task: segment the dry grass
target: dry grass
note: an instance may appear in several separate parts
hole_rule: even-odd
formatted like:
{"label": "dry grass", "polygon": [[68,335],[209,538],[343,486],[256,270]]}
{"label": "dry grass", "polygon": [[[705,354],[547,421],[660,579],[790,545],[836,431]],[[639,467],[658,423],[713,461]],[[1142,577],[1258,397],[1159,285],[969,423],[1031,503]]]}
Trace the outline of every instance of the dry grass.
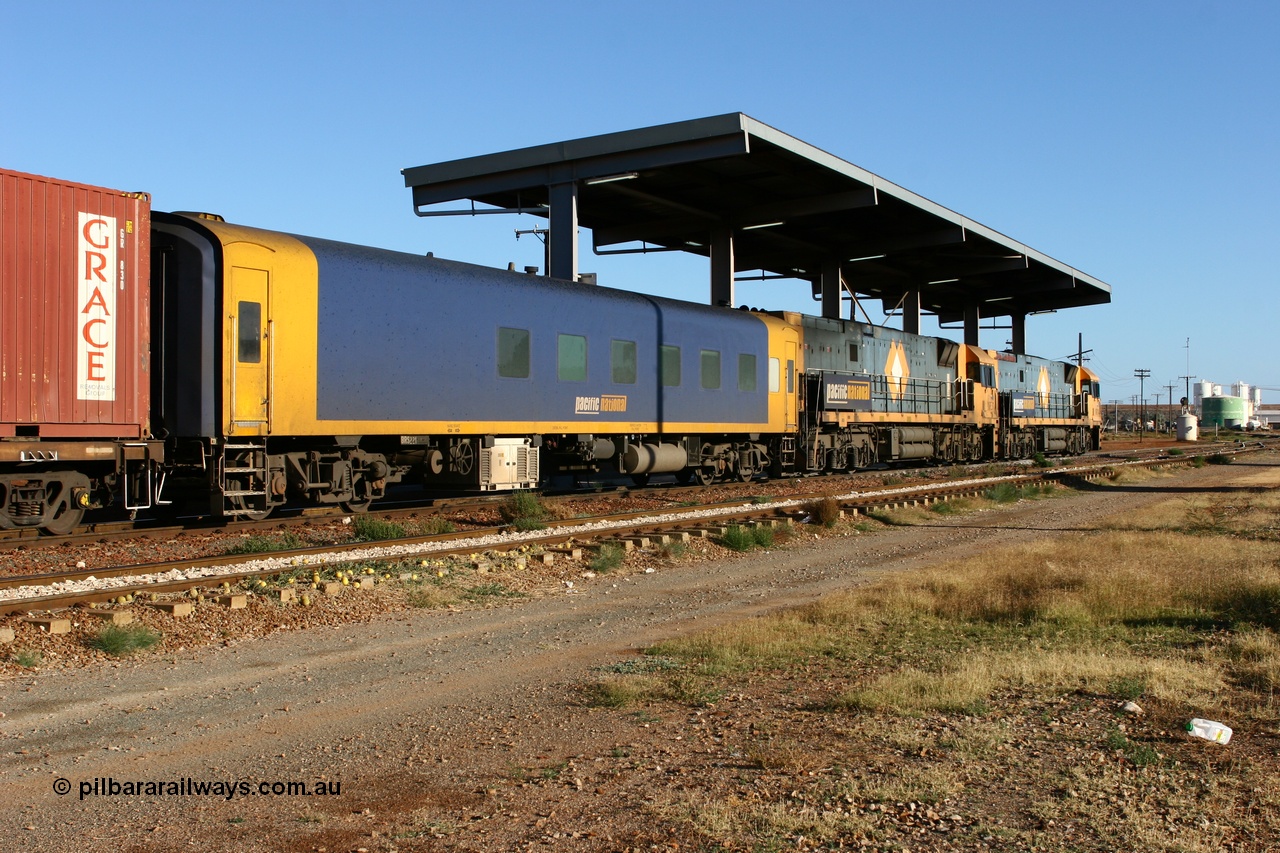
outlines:
{"label": "dry grass", "polygon": [[[793,610],[744,621],[663,643],[651,651],[683,664],[678,671],[612,679],[607,689],[623,706],[713,696],[763,678],[829,684],[826,695],[803,706],[809,716],[755,730],[737,748],[747,766],[791,780],[772,797],[742,786],[714,796],[691,792],[660,808],[661,815],[692,827],[713,849],[820,849],[835,844],[893,846],[923,808],[936,832],[954,801],[983,801],[1007,817],[964,822],[962,844],[1009,848],[1178,850],[1263,849],[1240,841],[1257,832],[1271,843],[1280,837],[1280,789],[1269,780],[1274,767],[1233,742],[1230,753],[1196,746],[1177,731],[1191,715],[1230,720],[1239,732],[1279,732],[1276,688],[1280,681],[1280,550],[1274,536],[1280,496],[1258,482],[1250,489],[1170,501],[1095,533],[1079,533],[880,580]],[[1135,727],[1114,710],[1125,699],[1137,699],[1159,717]],[[929,523],[935,512],[914,508],[893,513],[891,524]],[[1002,796],[1019,805],[1007,814],[990,799]]]}
{"label": "dry grass", "polygon": [[[1032,545],[883,580],[873,586],[834,595],[803,609],[732,624],[658,645],[654,653],[687,661],[687,671],[707,678],[818,659],[833,661],[870,659],[891,645],[903,664],[849,692],[840,705],[861,709],[965,711],[980,707],[994,691],[1008,688],[1105,693],[1117,682],[1143,683],[1147,696],[1215,707],[1228,679],[1273,689],[1280,659],[1280,577],[1274,545],[1239,541],[1227,552],[1202,538],[1162,533],[1106,533]],[[1243,632],[1225,646],[1216,633],[1233,628]],[[913,665],[916,655],[928,663]]]}

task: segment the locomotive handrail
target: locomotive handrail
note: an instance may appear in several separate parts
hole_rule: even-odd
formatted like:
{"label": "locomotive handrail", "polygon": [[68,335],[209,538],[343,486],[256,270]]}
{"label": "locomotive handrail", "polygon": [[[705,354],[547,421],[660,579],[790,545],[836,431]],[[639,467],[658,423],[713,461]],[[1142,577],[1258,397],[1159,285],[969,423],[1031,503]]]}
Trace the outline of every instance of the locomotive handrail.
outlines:
{"label": "locomotive handrail", "polygon": [[1013,395],[1025,395],[1035,397],[1036,407],[1032,413],[1018,416],[1040,419],[1068,419],[1079,418],[1081,411],[1077,396],[1073,394],[1043,393],[1036,391],[1001,391],[999,395],[1001,418],[1015,418],[1013,411]]}
{"label": "locomotive handrail", "polygon": [[[872,380],[872,401],[874,410],[904,414],[953,414],[957,411],[951,406],[953,397],[946,387],[948,383],[942,380],[910,378],[900,380],[884,375],[873,375]],[[896,397],[890,390],[890,380],[900,383],[903,392]]]}

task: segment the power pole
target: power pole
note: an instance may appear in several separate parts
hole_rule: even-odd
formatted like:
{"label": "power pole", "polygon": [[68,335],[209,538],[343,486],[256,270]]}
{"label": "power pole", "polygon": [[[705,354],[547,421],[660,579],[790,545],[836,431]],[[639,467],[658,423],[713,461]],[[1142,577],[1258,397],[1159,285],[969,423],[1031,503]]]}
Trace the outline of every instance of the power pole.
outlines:
{"label": "power pole", "polygon": [[1077,368],[1078,367],[1082,368],[1087,355],[1091,354],[1093,351],[1092,349],[1086,350],[1083,347],[1083,337],[1082,333],[1078,333],[1078,343],[1076,357]]}
{"label": "power pole", "polygon": [[1186,375],[1184,376],[1177,377],[1186,380],[1186,386],[1185,397],[1188,406],[1192,406],[1192,398],[1190,394],[1189,385],[1190,381],[1198,377],[1190,375]]}
{"label": "power pole", "polygon": [[1149,377],[1151,372],[1150,369],[1135,369],[1134,376],[1140,379],[1140,389],[1139,398],[1141,402],[1139,437],[1141,442],[1145,429],[1145,407],[1144,384],[1145,378]]}
{"label": "power pole", "polygon": [[1175,386],[1173,383],[1163,386],[1169,391],[1169,401],[1170,411],[1166,417],[1166,425],[1174,420],[1175,417],[1173,409],[1172,394]]}

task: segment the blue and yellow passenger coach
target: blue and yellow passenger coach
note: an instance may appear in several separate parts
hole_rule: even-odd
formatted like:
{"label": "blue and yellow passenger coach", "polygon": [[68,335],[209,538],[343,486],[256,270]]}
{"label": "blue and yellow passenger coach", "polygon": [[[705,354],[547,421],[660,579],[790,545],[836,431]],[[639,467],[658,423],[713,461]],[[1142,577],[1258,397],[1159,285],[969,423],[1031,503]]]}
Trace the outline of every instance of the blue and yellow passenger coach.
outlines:
{"label": "blue and yellow passenger coach", "polygon": [[261,515],[292,497],[362,508],[383,495],[387,484],[407,478],[487,490],[537,487],[548,471],[591,472],[604,468],[642,481],[655,472],[706,482],[726,475],[748,480],[770,464],[768,438],[796,428],[799,329],[779,319],[437,259],[233,225],[203,214],[154,215],[153,286],[159,305],[155,332],[166,370],[154,379],[158,429],[185,438],[177,459],[213,477],[215,509],[225,514]]}

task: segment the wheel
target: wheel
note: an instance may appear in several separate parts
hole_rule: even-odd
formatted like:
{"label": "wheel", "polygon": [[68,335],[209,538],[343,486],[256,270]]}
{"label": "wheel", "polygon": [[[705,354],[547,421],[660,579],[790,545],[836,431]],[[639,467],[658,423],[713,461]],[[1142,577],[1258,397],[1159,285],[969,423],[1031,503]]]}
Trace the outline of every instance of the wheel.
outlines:
{"label": "wheel", "polygon": [[70,533],[82,522],[84,515],[84,508],[71,504],[69,490],[64,490],[62,495],[58,498],[55,504],[51,505],[47,522],[40,528],[45,532],[52,535],[65,535]]}
{"label": "wheel", "polygon": [[351,485],[351,498],[339,503],[344,511],[354,514],[362,514],[368,512],[375,496],[369,495],[368,482],[363,474],[356,474]]}
{"label": "wheel", "polygon": [[648,485],[650,480],[650,475],[646,473],[647,474],[635,474],[630,477],[634,485],[642,488]]}
{"label": "wheel", "polygon": [[[82,522],[85,512],[84,507],[77,505],[74,500],[76,489],[71,482],[59,479],[51,479],[45,485],[45,501],[47,508],[46,522],[40,527],[43,531],[52,535],[65,535],[70,533]],[[87,490],[88,484],[87,480],[82,483],[77,482],[76,485]]]}
{"label": "wheel", "polygon": [[471,473],[475,465],[475,451],[470,441],[466,441],[450,447],[451,466],[459,475],[466,476]]}
{"label": "wheel", "polygon": [[707,486],[713,483],[715,479],[715,474],[714,470],[703,467],[692,469],[691,477],[692,481],[698,485]]}

